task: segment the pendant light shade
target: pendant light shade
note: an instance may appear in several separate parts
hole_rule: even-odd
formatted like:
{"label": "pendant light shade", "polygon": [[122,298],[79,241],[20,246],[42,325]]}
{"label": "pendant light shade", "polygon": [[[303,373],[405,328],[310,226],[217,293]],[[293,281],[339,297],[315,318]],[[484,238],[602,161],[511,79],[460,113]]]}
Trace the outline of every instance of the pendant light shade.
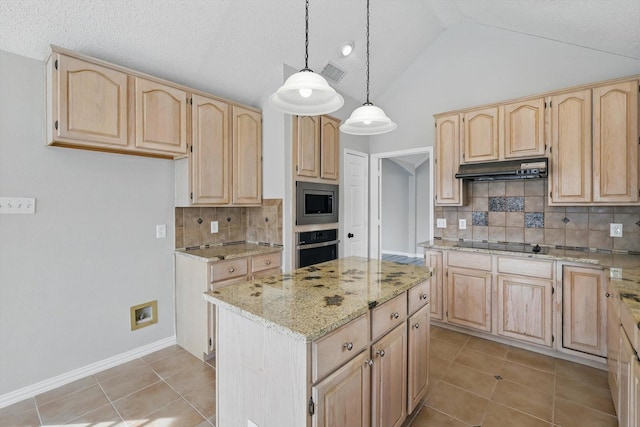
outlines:
{"label": "pendant light shade", "polygon": [[308,66],[308,44],[309,22],[309,0],[306,0],[305,17],[305,68],[289,77],[281,87],[273,94],[269,97],[269,104],[275,109],[282,112],[294,115],[312,116],[326,114],[336,111],[343,106],[344,100],[327,82],[323,77],[313,72]]}
{"label": "pendant light shade", "polygon": [[369,17],[369,0],[367,0],[366,35],[366,102],[361,106],[354,110],[349,118],[340,126],[340,130],[344,133],[356,135],[373,135],[386,133],[395,130],[397,126],[384,112],[381,108],[374,106],[369,100],[369,39],[369,30],[370,26]]}

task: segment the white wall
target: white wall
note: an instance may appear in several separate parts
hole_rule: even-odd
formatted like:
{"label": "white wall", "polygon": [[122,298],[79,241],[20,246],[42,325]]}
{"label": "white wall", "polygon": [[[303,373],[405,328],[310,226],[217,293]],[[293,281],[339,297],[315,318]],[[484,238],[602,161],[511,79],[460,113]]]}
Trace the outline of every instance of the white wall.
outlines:
{"label": "white wall", "polygon": [[414,194],[409,194],[409,181],[413,180],[413,176],[398,164],[391,160],[384,158],[381,163],[382,167],[381,192],[381,215],[382,213],[381,239],[380,246],[383,253],[388,251],[408,253],[409,217],[415,215],[415,212],[408,212],[410,198],[414,198]]}
{"label": "white wall", "polygon": [[[174,335],[173,264],[174,232],[174,166],[173,161],[85,151],[45,146],[44,117],[44,66],[41,62],[0,51],[0,196],[23,196],[37,198],[35,215],[2,215],[0,219],[0,395],[13,391]],[[158,300],[158,324],[130,332],[129,307],[151,300]],[[155,239],[155,224],[167,224],[167,239]]]}
{"label": "white wall", "polygon": [[390,147],[401,149],[433,145],[433,114],[461,108],[490,103],[567,87],[640,73],[640,61],[550,40],[479,25],[466,23],[450,28],[443,32],[385,92],[376,102],[399,126],[393,133],[371,137],[371,153],[390,151]]}

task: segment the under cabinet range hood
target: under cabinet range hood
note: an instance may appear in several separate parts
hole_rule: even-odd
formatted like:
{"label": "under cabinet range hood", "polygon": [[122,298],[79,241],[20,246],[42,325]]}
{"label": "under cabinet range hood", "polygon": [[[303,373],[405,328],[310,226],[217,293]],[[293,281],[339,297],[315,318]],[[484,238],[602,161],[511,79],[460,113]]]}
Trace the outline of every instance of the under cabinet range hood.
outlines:
{"label": "under cabinet range hood", "polygon": [[548,174],[548,158],[533,158],[531,159],[513,160],[496,162],[478,163],[460,165],[458,173],[454,176],[459,179],[474,181],[509,180],[520,179],[528,179],[547,178]]}

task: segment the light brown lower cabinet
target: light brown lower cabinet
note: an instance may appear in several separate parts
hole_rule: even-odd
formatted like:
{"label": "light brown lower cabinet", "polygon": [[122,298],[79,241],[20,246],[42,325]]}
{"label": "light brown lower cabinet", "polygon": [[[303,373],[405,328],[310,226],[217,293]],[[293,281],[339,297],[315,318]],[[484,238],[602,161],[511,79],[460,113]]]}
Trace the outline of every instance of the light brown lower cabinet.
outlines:
{"label": "light brown lower cabinet", "polygon": [[425,251],[425,265],[432,273],[430,280],[430,303],[431,311],[430,316],[432,319],[443,320],[443,316],[444,312],[443,307],[443,274],[442,267],[443,257],[442,252],[436,251]]}
{"label": "light brown lower cabinet", "polygon": [[372,427],[400,427],[407,416],[406,394],[407,387],[407,329],[404,322],[371,346],[373,368],[372,377]]}
{"label": "light brown lower cabinet", "polygon": [[619,369],[620,347],[620,331],[621,325],[619,313],[619,306],[620,302],[615,291],[615,286],[608,285],[607,302],[607,358],[608,382],[612,397],[616,413],[620,413],[619,402],[619,377],[620,373]]}
{"label": "light brown lower cabinet", "polygon": [[447,322],[487,332],[491,332],[491,318],[492,312],[491,308],[492,292],[492,273],[489,271],[459,268],[448,268],[447,293]]}
{"label": "light brown lower cabinet", "polygon": [[426,393],[428,384],[429,370],[430,317],[430,304],[428,304],[411,316],[408,321],[408,362],[407,389],[408,393],[407,398],[407,414],[412,413]]}
{"label": "light brown lower cabinet", "polygon": [[618,400],[618,421],[620,427],[637,427],[634,421],[635,415],[634,413],[637,406],[637,397],[635,393],[636,389],[636,381],[634,369],[637,362],[636,355],[622,326],[619,327],[620,343],[620,353],[618,362],[620,373],[619,377]]}

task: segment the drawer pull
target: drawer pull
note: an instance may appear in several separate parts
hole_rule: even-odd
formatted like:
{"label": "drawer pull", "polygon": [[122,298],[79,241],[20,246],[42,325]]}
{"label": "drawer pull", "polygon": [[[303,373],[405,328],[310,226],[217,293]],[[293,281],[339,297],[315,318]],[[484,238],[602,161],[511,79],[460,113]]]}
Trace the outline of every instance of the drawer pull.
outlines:
{"label": "drawer pull", "polygon": [[392,318],[397,319],[399,318],[399,313],[397,312],[393,312],[391,315]]}
{"label": "drawer pull", "polygon": [[353,344],[352,342],[348,342],[343,345],[344,349],[345,348],[349,351],[351,351],[353,348]]}
{"label": "drawer pull", "polygon": [[421,324],[417,323],[412,326],[416,329],[418,329],[420,325]]}
{"label": "drawer pull", "polygon": [[270,259],[269,261],[268,259],[266,262],[266,265],[270,265],[271,263]]}
{"label": "drawer pull", "polygon": [[381,357],[384,357],[385,355],[385,351],[383,350],[379,350],[375,353]]}
{"label": "drawer pull", "polygon": [[608,298],[612,296],[609,292],[608,292],[604,295]]}
{"label": "drawer pull", "polygon": [[235,272],[235,267],[234,269],[233,267],[229,269],[230,274],[231,273]]}
{"label": "drawer pull", "polygon": [[428,295],[426,294],[421,294],[420,297],[421,300],[426,300],[428,297]]}

